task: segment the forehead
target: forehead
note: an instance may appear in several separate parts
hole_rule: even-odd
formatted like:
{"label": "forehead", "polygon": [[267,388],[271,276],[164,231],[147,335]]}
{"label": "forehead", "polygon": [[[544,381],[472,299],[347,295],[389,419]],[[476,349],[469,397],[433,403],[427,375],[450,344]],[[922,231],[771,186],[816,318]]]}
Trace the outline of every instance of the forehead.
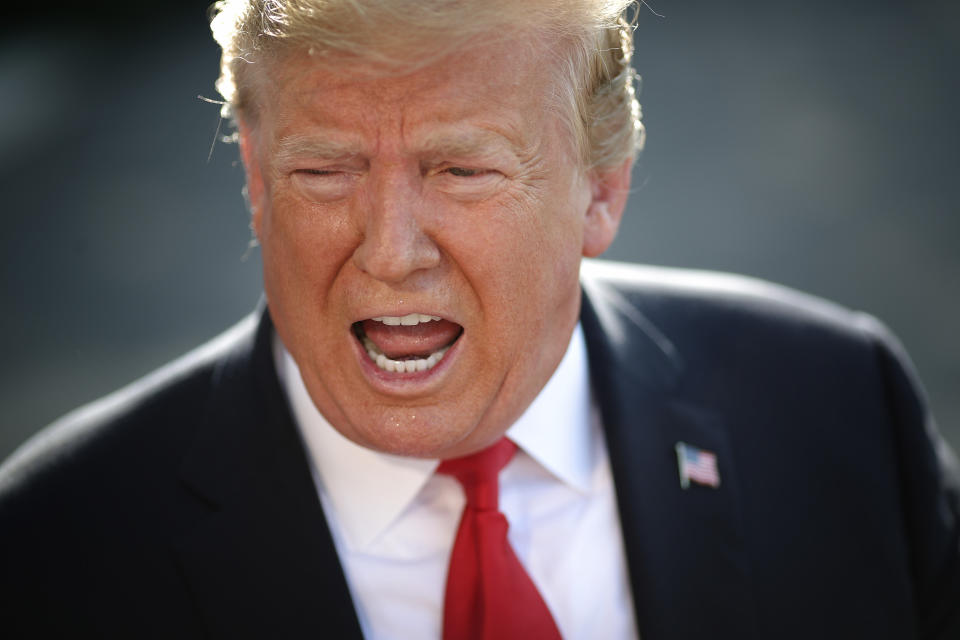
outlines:
{"label": "forehead", "polygon": [[386,127],[398,127],[404,134],[436,139],[439,131],[469,123],[482,130],[509,138],[517,138],[542,129],[554,116],[557,75],[553,58],[541,49],[535,55],[518,55],[517,47],[501,43],[489,43],[464,47],[450,55],[407,73],[388,74],[359,61],[336,68],[301,51],[290,55],[277,64],[261,105],[261,119],[267,119],[276,139],[296,133],[308,126],[363,136]]}

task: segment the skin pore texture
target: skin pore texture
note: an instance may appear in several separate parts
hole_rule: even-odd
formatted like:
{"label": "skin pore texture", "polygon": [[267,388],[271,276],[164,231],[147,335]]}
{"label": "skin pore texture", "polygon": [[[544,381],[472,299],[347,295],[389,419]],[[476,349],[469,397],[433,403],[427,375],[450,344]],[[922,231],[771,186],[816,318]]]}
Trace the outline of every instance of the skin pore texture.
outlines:
{"label": "skin pore texture", "polygon": [[503,42],[463,49],[453,61],[445,60],[397,77],[364,72],[362,66],[331,70],[304,54],[287,57],[275,74],[252,127],[240,119],[240,136],[255,231],[262,248],[266,295],[277,332],[296,361],[313,403],[339,432],[361,446],[400,455],[448,459],[478,450],[498,439],[534,399],[560,362],[580,312],[578,274],[581,255],[599,255],[613,240],[628,192],[630,161],[612,170],[587,172],[579,165],[569,130],[556,112],[546,107],[557,77],[546,53],[522,57]]}

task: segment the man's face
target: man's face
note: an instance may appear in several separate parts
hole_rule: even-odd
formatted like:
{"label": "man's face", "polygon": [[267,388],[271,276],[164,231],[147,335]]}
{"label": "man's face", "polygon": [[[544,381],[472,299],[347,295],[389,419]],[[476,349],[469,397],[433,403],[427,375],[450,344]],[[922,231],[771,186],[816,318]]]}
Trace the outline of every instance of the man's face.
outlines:
{"label": "man's face", "polygon": [[477,450],[497,439],[532,401],[562,359],[579,311],[578,271],[581,254],[599,254],[614,237],[619,210],[611,217],[600,180],[581,171],[569,132],[548,105],[556,74],[548,60],[519,56],[504,46],[486,46],[397,78],[331,72],[304,55],[284,63],[253,128],[240,127],[254,226],[262,247],[266,295],[277,331],[298,364],[313,402],[336,429],[361,446],[402,455],[449,458]]}

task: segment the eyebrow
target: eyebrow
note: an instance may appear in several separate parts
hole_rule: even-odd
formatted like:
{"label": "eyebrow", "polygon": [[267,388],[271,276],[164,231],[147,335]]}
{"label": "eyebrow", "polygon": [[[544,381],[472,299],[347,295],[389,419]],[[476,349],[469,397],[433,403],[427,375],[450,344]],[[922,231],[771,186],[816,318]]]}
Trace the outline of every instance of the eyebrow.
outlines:
{"label": "eyebrow", "polygon": [[[432,131],[421,138],[413,145],[415,153],[426,156],[447,156],[456,157],[488,155],[506,150],[518,158],[524,156],[526,151],[524,145],[504,134],[490,129],[476,129],[469,131],[458,131],[444,130]],[[292,134],[281,138],[274,144],[273,153],[275,166],[282,166],[297,158],[338,159],[357,157],[363,154],[362,145],[358,142],[336,140],[333,136]]]}
{"label": "eyebrow", "polygon": [[360,155],[360,147],[357,143],[337,141],[331,137],[315,136],[307,136],[299,134],[293,134],[279,139],[274,145],[273,151],[274,163],[281,166],[295,158],[302,157],[329,159],[352,157]]}
{"label": "eyebrow", "polygon": [[522,154],[523,146],[507,136],[495,131],[487,129],[480,129],[467,132],[457,131],[436,131],[428,134],[418,141],[417,148],[420,154],[434,156],[464,156],[483,155],[506,150],[518,156]]}

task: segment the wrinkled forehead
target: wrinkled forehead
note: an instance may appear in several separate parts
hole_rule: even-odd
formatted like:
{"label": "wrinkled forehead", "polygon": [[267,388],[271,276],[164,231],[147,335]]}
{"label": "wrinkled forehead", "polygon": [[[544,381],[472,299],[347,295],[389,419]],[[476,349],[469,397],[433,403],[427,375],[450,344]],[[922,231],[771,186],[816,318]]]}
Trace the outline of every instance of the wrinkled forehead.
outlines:
{"label": "wrinkled forehead", "polygon": [[[543,107],[550,108],[562,90],[561,84],[569,81],[569,76],[561,72],[569,46],[540,32],[515,29],[496,33],[485,33],[454,44],[446,43],[427,55],[421,50],[393,50],[386,52],[372,48],[363,55],[334,54],[319,52],[309,45],[294,46],[265,55],[255,65],[251,77],[254,96],[253,113],[244,114],[246,120],[257,120],[264,111],[276,112],[279,105],[295,101],[301,103],[316,101],[318,97],[341,95],[367,87],[373,88],[369,99],[381,104],[404,96],[394,90],[440,94],[446,86],[456,85],[463,94],[474,99],[508,102],[511,95],[523,91],[525,95],[539,93]],[[383,57],[391,56],[391,62],[385,65]]]}
{"label": "wrinkled forehead", "polygon": [[294,125],[301,126],[306,122],[344,131],[363,129],[365,123],[383,123],[402,118],[412,127],[424,119],[438,127],[466,122],[495,129],[524,146],[525,133],[543,131],[548,125],[545,120],[557,120],[559,86],[562,76],[558,70],[555,56],[544,47],[531,48],[526,55],[519,55],[517,47],[498,39],[468,43],[427,65],[414,63],[404,72],[384,68],[366,60],[339,61],[335,66],[327,59],[304,50],[295,51],[276,61],[265,75],[258,119],[274,132],[273,139]]}

